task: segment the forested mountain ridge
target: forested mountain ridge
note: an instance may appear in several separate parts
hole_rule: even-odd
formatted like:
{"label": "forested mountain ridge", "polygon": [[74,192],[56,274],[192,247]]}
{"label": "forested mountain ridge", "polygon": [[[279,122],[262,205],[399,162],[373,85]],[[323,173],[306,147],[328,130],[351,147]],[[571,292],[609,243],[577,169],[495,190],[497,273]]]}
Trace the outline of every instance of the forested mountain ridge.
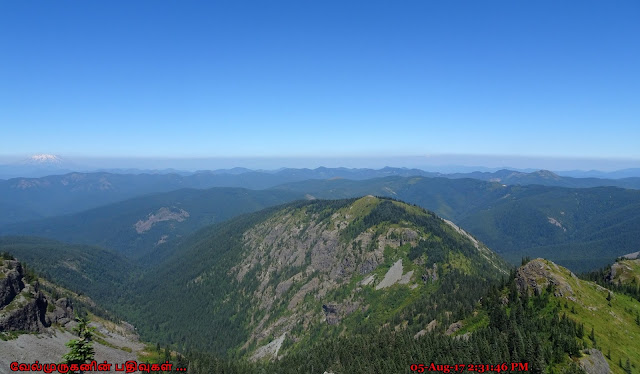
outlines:
{"label": "forested mountain ridge", "polygon": [[[468,234],[421,208],[396,201],[369,196],[358,199],[298,202],[234,219],[226,223],[202,230],[184,241],[183,246],[160,267],[145,276],[136,290],[136,306],[123,311],[149,340],[175,343],[186,349],[211,350],[255,359],[279,356],[322,339],[343,333],[364,334],[378,330],[382,325],[409,326],[416,334],[435,318],[444,318],[441,327],[472,309],[480,291],[491,280],[507,274],[508,266],[495,254]],[[457,297],[444,298],[446,292]]]}
{"label": "forested mountain ridge", "polygon": [[44,238],[9,236],[0,238],[0,252],[10,253],[22,261],[27,263],[40,274],[62,286],[70,289],[76,292],[91,296],[102,304],[107,309],[114,310],[110,306],[126,301],[126,291],[140,274],[142,267],[138,266],[117,252],[94,246],[70,244]]}
{"label": "forested mountain ridge", "polygon": [[591,270],[605,265],[623,254],[635,251],[640,247],[640,191],[613,187],[579,188],[566,188],[535,185],[513,186],[471,179],[458,179],[414,177],[409,178],[389,177],[380,179],[361,181],[333,180],[300,182],[282,185],[276,188],[306,193],[319,198],[341,198],[372,194],[397,198],[433,211],[466,229],[510,262],[516,265],[524,256],[549,258],[577,272]]}
{"label": "forested mountain ridge", "polygon": [[635,251],[640,247],[640,191],[608,187],[573,189],[532,185],[526,186],[511,186],[471,179],[457,179],[422,177],[390,177],[359,181],[342,179],[326,180],[314,180],[282,185],[272,189],[259,191],[233,188],[214,188],[207,190],[185,189],[140,197],[75,214],[16,224],[0,226],[0,235],[31,235],[48,237],[67,242],[97,245],[113,249],[140,261],[148,259],[158,250],[168,255],[172,250],[175,239],[183,237],[208,224],[225,220],[239,214],[302,198],[348,198],[370,194],[400,199],[433,211],[466,229],[514,265],[524,256],[548,258],[577,272],[590,270],[603,266],[623,254]]}
{"label": "forested mountain ridge", "polygon": [[132,259],[148,256],[160,247],[169,245],[172,240],[190,234],[200,228],[214,223],[218,223],[238,215],[303,198],[303,194],[285,191],[259,191],[240,188],[221,188],[202,189],[181,189],[174,191],[143,196],[73,214],[41,220],[2,226],[0,230],[0,235],[25,235],[47,237],[66,242],[96,245],[115,250]]}
{"label": "forested mountain ridge", "polygon": [[634,189],[640,188],[640,177],[629,177],[617,179],[609,179],[589,177],[576,177],[562,176],[548,170],[540,170],[532,172],[523,172],[505,169],[494,172],[480,172],[441,174],[437,176],[456,179],[461,178],[469,178],[502,183],[508,185],[538,185],[573,188],[587,188],[607,186]]}

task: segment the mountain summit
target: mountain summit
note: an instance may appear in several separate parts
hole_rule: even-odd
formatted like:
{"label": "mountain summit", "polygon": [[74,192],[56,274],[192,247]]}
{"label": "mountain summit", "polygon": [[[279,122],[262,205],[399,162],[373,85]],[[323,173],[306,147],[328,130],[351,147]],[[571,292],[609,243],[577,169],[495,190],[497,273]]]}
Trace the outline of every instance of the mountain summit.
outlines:
{"label": "mountain summit", "polygon": [[[384,325],[410,329],[413,335],[430,326],[444,329],[462,316],[463,311],[470,311],[478,300],[481,284],[507,274],[507,266],[498,256],[460,228],[421,208],[391,199],[368,196],[362,198],[332,201],[318,200],[297,202],[266,210],[202,230],[186,240],[164,267],[148,274],[138,294],[149,295],[148,304],[139,308],[150,311],[134,323],[157,341],[171,336],[197,349],[212,349],[222,353],[231,349],[254,359],[279,357],[294,347],[311,343],[344,333],[355,334],[377,331]],[[190,315],[187,320],[176,315]]]}

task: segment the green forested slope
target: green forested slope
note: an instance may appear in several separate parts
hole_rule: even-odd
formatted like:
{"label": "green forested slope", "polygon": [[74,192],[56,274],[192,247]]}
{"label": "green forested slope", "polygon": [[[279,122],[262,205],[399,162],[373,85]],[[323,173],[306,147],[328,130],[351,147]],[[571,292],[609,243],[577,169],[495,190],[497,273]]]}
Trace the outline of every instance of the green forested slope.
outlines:
{"label": "green forested slope", "polygon": [[[627,317],[640,308],[640,303],[614,293],[611,307],[595,284],[575,279],[569,271],[539,259],[525,265],[498,284],[491,285],[479,293],[482,297],[473,310],[465,313],[461,322],[462,328],[450,336],[437,329],[416,339],[411,328],[397,329],[388,327],[363,335],[343,335],[322,340],[273,362],[250,363],[233,361],[212,355],[194,353],[189,355],[193,373],[222,372],[239,374],[253,372],[306,373],[316,372],[349,373],[411,373],[411,364],[429,367],[431,363],[448,365],[463,364],[461,371],[556,373],[579,373],[588,360],[603,359],[598,364],[608,366],[610,371],[617,374],[635,373],[638,367],[637,342],[640,337],[640,327]],[[586,350],[596,349],[604,354]],[[436,371],[446,372],[443,366]],[[517,363],[526,363],[526,368]],[[451,373],[457,371],[450,366]]]}
{"label": "green forested slope", "polygon": [[140,269],[118,253],[94,246],[68,244],[49,239],[30,237],[9,237],[0,237],[0,252],[7,252],[24,262],[48,279],[74,291],[88,295],[96,299],[107,309],[114,310],[113,306],[126,302],[126,292],[139,274]]}

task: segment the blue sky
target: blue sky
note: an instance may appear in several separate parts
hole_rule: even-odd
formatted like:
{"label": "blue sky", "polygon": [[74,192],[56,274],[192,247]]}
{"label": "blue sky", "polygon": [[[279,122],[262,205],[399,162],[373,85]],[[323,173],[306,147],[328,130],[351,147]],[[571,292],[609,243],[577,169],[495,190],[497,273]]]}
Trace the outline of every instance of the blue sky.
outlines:
{"label": "blue sky", "polygon": [[0,2],[0,155],[11,156],[47,152],[71,157],[258,158],[397,157],[447,154],[496,155],[527,157],[640,160],[640,1],[289,1],[20,1]]}

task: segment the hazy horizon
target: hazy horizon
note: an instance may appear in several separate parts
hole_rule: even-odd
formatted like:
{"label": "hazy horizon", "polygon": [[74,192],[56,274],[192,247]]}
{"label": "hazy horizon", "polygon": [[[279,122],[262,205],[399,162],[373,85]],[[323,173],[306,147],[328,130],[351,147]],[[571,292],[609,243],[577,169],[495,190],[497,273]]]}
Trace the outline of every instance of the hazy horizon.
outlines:
{"label": "hazy horizon", "polygon": [[[542,169],[556,171],[595,171],[610,172],[640,167],[640,160],[622,159],[530,157],[509,155],[488,155],[440,154],[439,155],[411,156],[325,157],[210,157],[197,158],[119,157],[91,157],[55,155],[63,161],[59,168],[80,171],[103,169],[149,169],[153,170],[172,169],[187,171],[244,168],[255,170],[275,170],[283,168],[305,168],[314,169],[320,167],[335,168],[339,167],[379,169],[385,167],[422,169],[427,171],[454,172],[486,171],[495,169],[538,170]],[[19,166],[32,155],[0,155],[0,166]]]}

